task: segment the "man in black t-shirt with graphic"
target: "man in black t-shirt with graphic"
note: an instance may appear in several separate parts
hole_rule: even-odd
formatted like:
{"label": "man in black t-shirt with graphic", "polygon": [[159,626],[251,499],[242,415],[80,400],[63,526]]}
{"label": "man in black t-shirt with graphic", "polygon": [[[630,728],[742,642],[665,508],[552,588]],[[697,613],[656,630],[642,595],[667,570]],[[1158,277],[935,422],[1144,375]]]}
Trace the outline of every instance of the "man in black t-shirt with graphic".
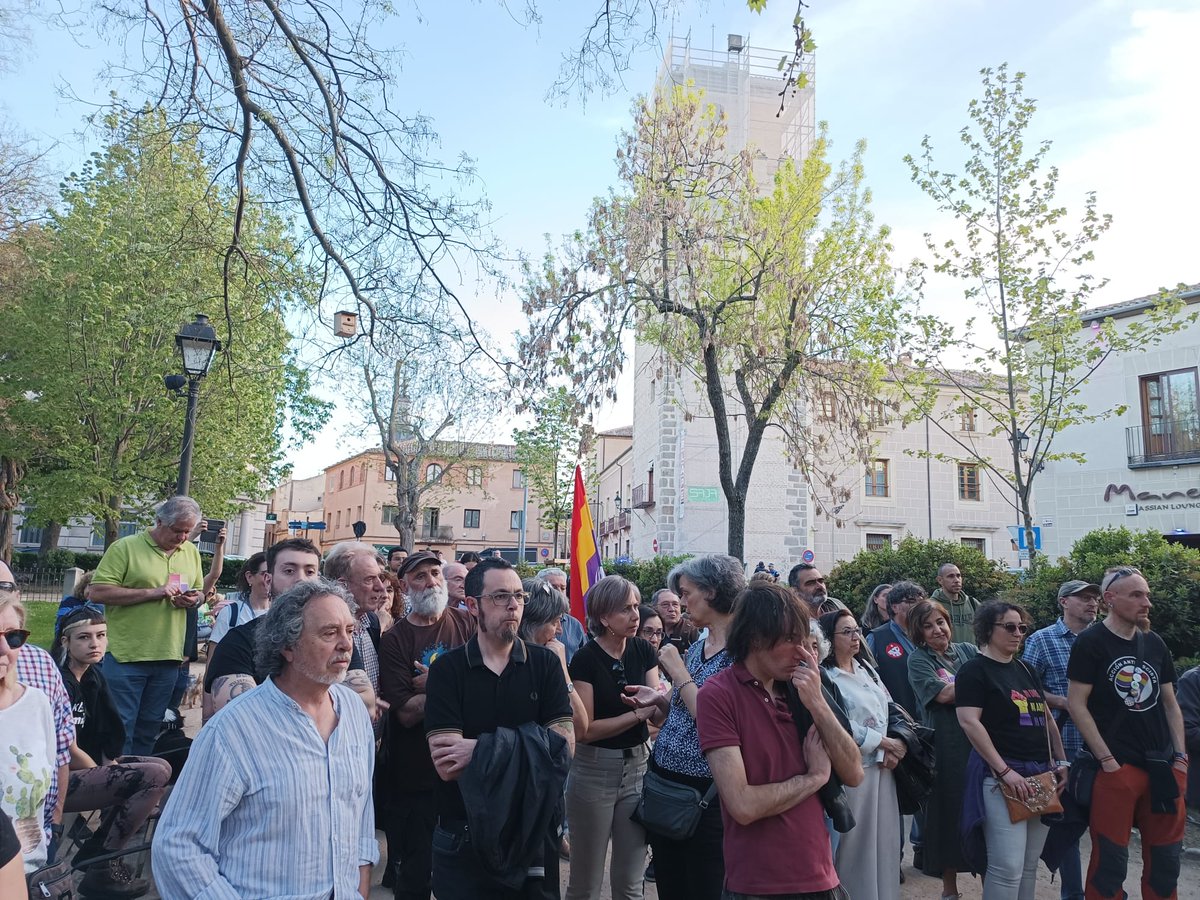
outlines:
{"label": "man in black t-shirt with graphic", "polygon": [[1127,871],[1129,839],[1133,826],[1140,832],[1145,864],[1142,881],[1142,898],[1169,900],[1176,897],[1185,821],[1183,789],[1188,767],[1182,714],[1173,688],[1177,673],[1163,639],[1149,629],[1150,589],[1143,575],[1132,567],[1118,567],[1107,571],[1100,585],[1109,615],[1077,636],[1068,664],[1068,707],[1088,748],[1102,764],[1093,789],[1090,819],[1092,850],[1086,885],[1087,900],[1121,897]]}

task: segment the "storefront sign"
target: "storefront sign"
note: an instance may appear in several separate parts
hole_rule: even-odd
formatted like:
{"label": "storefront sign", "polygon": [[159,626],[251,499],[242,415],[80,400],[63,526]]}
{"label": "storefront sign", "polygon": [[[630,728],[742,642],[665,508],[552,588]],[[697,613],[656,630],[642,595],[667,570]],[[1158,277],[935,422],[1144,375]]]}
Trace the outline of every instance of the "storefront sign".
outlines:
{"label": "storefront sign", "polygon": [[[1130,485],[1109,483],[1105,489],[1104,500],[1108,503],[1112,498],[1121,497],[1138,503],[1126,505],[1126,515],[1135,515],[1140,512],[1167,511],[1189,509],[1200,509],[1200,487],[1193,487],[1188,489],[1157,492],[1145,491],[1134,491]],[[1134,511],[1130,512],[1131,505]]]}

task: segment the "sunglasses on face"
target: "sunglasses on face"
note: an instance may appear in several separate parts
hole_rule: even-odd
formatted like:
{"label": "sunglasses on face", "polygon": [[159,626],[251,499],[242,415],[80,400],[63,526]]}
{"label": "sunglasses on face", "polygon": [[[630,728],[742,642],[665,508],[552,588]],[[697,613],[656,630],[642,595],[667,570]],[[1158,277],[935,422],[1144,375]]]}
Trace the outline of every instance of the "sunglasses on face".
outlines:
{"label": "sunglasses on face", "polygon": [[27,641],[30,635],[30,631],[22,629],[14,629],[3,633],[2,635],[9,649],[16,650],[23,646]]}
{"label": "sunglasses on face", "polygon": [[0,581],[0,591],[16,591],[18,590],[17,586],[14,582],[10,581]]}
{"label": "sunglasses on face", "polygon": [[997,623],[998,627],[1002,628],[1010,634],[1015,634],[1024,635],[1029,631],[1028,626],[1023,623],[1010,623]]}

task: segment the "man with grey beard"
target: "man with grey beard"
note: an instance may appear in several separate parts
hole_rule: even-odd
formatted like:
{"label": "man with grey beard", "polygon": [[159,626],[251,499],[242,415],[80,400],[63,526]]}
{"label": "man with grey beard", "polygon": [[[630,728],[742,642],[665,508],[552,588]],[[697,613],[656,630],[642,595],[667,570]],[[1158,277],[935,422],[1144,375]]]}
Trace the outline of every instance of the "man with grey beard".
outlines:
{"label": "man with grey beard", "polygon": [[408,556],[397,572],[409,602],[409,613],[382,636],[380,644],[380,697],[390,704],[387,763],[380,785],[385,812],[389,865],[397,866],[393,896],[407,900],[429,900],[432,859],[432,837],[435,825],[434,789],[439,780],[432,761],[424,730],[425,684],[430,664],[443,653],[466,643],[475,631],[475,620],[466,609],[451,608],[441,562],[433,552],[423,551]]}

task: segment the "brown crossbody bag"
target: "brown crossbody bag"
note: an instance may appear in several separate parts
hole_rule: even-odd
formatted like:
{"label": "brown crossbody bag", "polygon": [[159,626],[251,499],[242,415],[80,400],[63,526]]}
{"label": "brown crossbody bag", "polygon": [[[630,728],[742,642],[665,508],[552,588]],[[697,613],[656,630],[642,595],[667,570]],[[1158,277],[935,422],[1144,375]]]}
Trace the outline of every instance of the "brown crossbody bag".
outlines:
{"label": "brown crossbody bag", "polygon": [[1030,792],[1028,797],[1022,799],[1007,785],[1001,780],[996,781],[1005,800],[1011,822],[1018,823],[1029,819],[1064,812],[1057,790],[1058,784],[1054,767],[1054,758],[1050,740],[1049,721],[1050,709],[1045,700],[1045,694],[1025,662],[1018,659],[1016,661],[1030,677],[1031,681],[1042,701],[1045,732],[1050,770],[1024,778]]}

